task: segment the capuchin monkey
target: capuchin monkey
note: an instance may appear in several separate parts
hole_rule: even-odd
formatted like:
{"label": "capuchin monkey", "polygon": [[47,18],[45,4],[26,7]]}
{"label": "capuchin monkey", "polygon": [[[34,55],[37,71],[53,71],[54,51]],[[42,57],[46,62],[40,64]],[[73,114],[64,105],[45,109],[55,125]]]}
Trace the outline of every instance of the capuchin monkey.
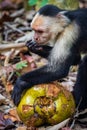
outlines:
{"label": "capuchin monkey", "polygon": [[[28,89],[37,84],[49,83],[49,82],[57,80],[63,78],[68,75],[69,70],[71,65],[73,64],[76,59],[79,59],[81,53],[86,53],[87,49],[87,9],[79,9],[72,11],[65,11],[60,9],[53,5],[46,5],[39,10],[34,17],[31,23],[31,26],[34,32],[34,36],[33,36],[32,40],[28,41],[27,45],[32,52],[37,53],[37,52],[44,57],[48,57],[48,63],[42,67],[27,73],[19,77],[15,83],[12,95],[12,99],[13,99],[15,105],[18,105],[20,101],[22,93],[24,90]],[[81,99],[81,102],[79,108],[79,110],[84,110],[87,106],[87,83],[86,79],[87,75],[87,57],[86,57],[80,62],[81,61],[77,62],[80,64],[79,66],[76,84],[75,84],[73,92],[72,92],[76,102],[77,107]]]}

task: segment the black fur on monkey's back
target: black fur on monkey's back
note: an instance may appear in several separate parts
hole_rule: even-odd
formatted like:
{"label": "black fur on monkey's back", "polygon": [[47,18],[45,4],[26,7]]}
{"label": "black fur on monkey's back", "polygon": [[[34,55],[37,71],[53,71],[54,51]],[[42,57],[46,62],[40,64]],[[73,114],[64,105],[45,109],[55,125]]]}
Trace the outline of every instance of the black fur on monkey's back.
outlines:
{"label": "black fur on monkey's back", "polygon": [[79,10],[69,11],[65,12],[64,15],[68,17],[71,21],[72,22],[76,21],[74,22],[77,24],[79,33],[78,38],[75,44],[76,49],[81,52],[87,52],[87,9],[77,9]]}
{"label": "black fur on monkey's back", "polygon": [[[87,21],[86,23],[87,19],[87,9],[79,9],[77,10],[71,11],[67,11],[63,14],[66,16],[72,21],[75,21],[77,24],[78,25],[80,26],[82,30],[86,29],[87,25]],[[82,26],[83,25],[85,26]],[[85,28],[84,29],[84,27],[85,27]]]}

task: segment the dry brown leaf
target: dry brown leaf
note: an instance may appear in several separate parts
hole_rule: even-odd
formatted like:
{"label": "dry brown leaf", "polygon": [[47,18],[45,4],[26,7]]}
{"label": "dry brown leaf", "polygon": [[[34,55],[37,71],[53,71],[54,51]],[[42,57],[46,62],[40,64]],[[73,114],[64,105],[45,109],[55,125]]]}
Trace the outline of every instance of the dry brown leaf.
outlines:
{"label": "dry brown leaf", "polygon": [[4,115],[5,120],[6,119],[10,118],[13,122],[17,121],[21,121],[20,120],[17,113],[16,108],[12,108],[14,109],[10,109],[8,114],[6,115]]}
{"label": "dry brown leaf", "polygon": [[14,3],[18,4],[22,2],[22,0],[9,0],[12,1]]}
{"label": "dry brown leaf", "polygon": [[4,118],[7,119],[11,119],[12,121],[13,122],[18,121],[17,118],[12,116],[8,114],[9,115],[5,115]]}
{"label": "dry brown leaf", "polygon": [[19,127],[15,130],[26,130],[28,129],[24,126],[20,127]]}
{"label": "dry brown leaf", "polygon": [[5,119],[4,117],[4,113],[0,112],[0,130],[3,130],[13,128],[14,126],[13,121],[12,123],[11,119]]}
{"label": "dry brown leaf", "polygon": [[60,130],[71,130],[71,128],[67,127],[65,127]]}
{"label": "dry brown leaf", "polygon": [[6,92],[10,93],[13,89],[13,86],[11,82],[7,81],[7,82],[6,86],[5,84]]}
{"label": "dry brown leaf", "polygon": [[4,103],[6,99],[3,95],[0,94],[0,104]]}

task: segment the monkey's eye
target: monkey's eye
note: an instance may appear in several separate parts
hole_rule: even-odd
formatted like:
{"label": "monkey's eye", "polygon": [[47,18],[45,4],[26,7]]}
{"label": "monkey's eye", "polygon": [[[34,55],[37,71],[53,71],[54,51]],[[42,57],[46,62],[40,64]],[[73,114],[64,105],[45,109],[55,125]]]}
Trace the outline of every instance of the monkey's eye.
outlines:
{"label": "monkey's eye", "polygon": [[44,32],[41,30],[37,30],[37,32],[41,34],[42,33]]}
{"label": "monkey's eye", "polygon": [[86,3],[85,0],[80,1],[84,4]]}

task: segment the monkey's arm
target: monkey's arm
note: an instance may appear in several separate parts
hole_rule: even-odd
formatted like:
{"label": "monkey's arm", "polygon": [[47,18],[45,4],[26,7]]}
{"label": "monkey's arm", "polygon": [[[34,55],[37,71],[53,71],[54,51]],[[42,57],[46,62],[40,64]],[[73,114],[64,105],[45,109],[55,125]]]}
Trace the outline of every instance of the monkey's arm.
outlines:
{"label": "monkey's arm", "polygon": [[[34,53],[39,55],[40,56],[44,58],[48,58],[49,55],[53,47],[46,45],[37,45],[37,43],[31,40],[29,41],[27,41],[26,45],[30,51]],[[72,61],[72,65],[76,65],[79,64],[79,63],[81,59],[81,58],[80,54],[76,54],[73,62]]]}
{"label": "monkey's arm", "polygon": [[81,62],[79,66],[77,77],[76,84],[75,82],[73,93],[75,99],[76,105],[77,107],[80,102],[79,108],[77,109],[82,110],[86,108],[87,108],[87,56],[85,56]]}
{"label": "monkey's arm", "polygon": [[72,64],[73,65],[78,65],[80,63],[81,59],[81,55],[79,53],[77,54],[76,54],[75,58]]}
{"label": "monkey's arm", "polygon": [[65,60],[67,61],[58,62],[56,68],[54,68],[56,67],[52,65],[52,67],[50,64],[46,65],[41,68],[35,70],[27,73],[18,78],[14,87],[12,97],[13,100],[15,105],[19,105],[18,104],[20,101],[21,96],[23,91],[33,86],[34,85],[45,83],[49,83],[49,82],[57,80],[66,76],[68,73],[72,60],[72,58],[70,57]]}
{"label": "monkey's arm", "polygon": [[30,51],[34,53],[39,55],[40,56],[44,58],[47,58],[49,56],[50,52],[51,51],[53,47],[46,45],[39,45],[35,42],[31,40],[29,41],[27,41],[26,45]]}

